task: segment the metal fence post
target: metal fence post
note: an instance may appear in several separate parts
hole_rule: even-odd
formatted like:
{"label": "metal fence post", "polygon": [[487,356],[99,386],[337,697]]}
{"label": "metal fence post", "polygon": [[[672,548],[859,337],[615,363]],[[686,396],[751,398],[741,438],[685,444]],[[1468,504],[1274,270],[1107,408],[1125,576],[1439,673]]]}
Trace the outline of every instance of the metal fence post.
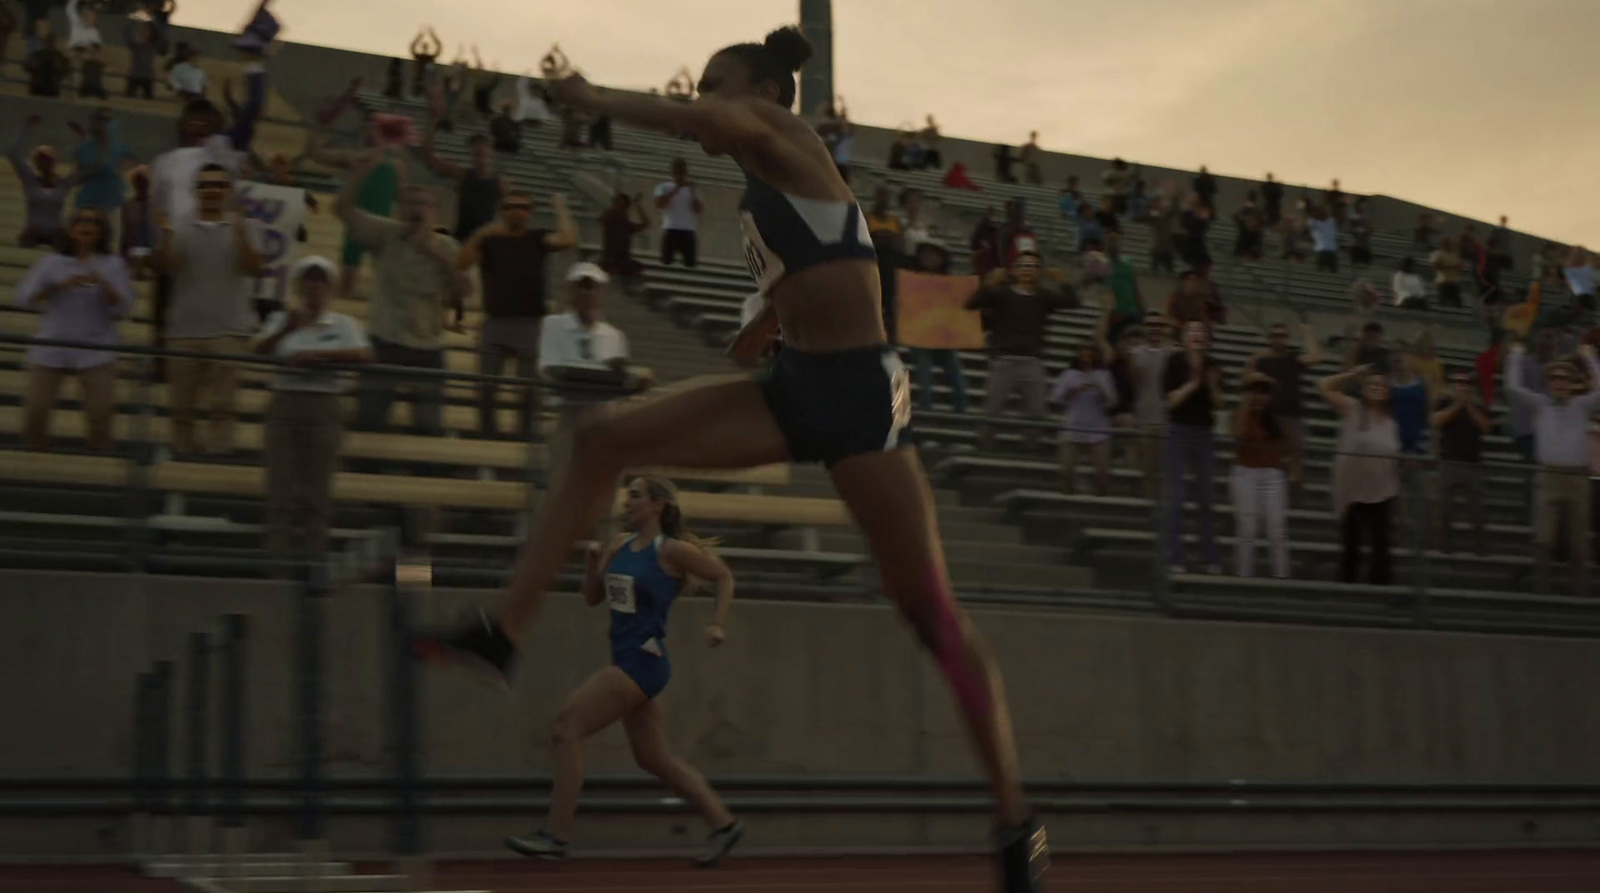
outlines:
{"label": "metal fence post", "polygon": [[298,680],[301,730],[301,805],[299,827],[299,840],[307,843],[320,841],[324,838],[323,804],[324,797],[322,708],[324,609],[327,581],[324,565],[309,565],[301,587],[299,610]]}
{"label": "metal fence post", "polygon": [[208,784],[209,732],[211,717],[209,709],[211,639],[207,633],[191,633],[188,650],[187,761],[188,787],[185,808],[189,820],[187,832],[188,853],[199,854],[206,852],[209,841],[206,817],[210,814]]}
{"label": "metal fence post", "polygon": [[136,675],[132,728],[131,778],[133,814],[129,840],[130,854],[137,857],[151,853],[151,826],[150,815],[152,811],[151,782],[153,755],[153,708],[154,674],[149,670]]}
{"label": "metal fence post", "polygon": [[402,518],[402,525],[394,540],[395,551],[389,590],[390,611],[391,691],[397,803],[394,850],[402,860],[414,860],[422,853],[421,802],[422,796],[419,776],[420,746],[419,724],[420,712],[416,667],[411,652],[413,591],[431,586],[433,569],[427,555],[421,548],[415,530],[407,519]]}
{"label": "metal fence post", "polygon": [[[1142,447],[1157,451],[1154,455],[1155,461],[1146,464],[1156,470],[1157,479],[1154,485],[1155,497],[1151,500],[1152,512],[1152,564],[1153,584],[1151,588],[1152,600],[1163,613],[1171,613],[1171,581],[1168,549],[1167,510],[1170,471],[1166,466],[1165,458],[1167,430],[1163,426],[1159,431],[1148,433],[1141,431],[1140,435]],[[1181,539],[1181,526],[1177,532]]]}
{"label": "metal fence post", "polygon": [[220,734],[219,813],[225,858],[231,876],[245,848],[244,801],[245,791],[245,741],[248,620],[244,614],[232,613],[224,616],[220,673],[221,727]]}
{"label": "metal fence post", "polygon": [[[169,659],[156,662],[152,680],[151,791],[152,813],[158,816],[173,817],[171,766],[171,696],[175,665]],[[169,822],[168,846],[173,841]]]}
{"label": "metal fence post", "polygon": [[153,536],[150,523],[152,514],[151,469],[155,462],[158,448],[153,436],[153,383],[157,359],[145,355],[137,359],[139,369],[137,393],[138,411],[134,414],[130,448],[129,471],[124,502],[128,521],[125,533],[130,569],[141,572],[146,569]]}

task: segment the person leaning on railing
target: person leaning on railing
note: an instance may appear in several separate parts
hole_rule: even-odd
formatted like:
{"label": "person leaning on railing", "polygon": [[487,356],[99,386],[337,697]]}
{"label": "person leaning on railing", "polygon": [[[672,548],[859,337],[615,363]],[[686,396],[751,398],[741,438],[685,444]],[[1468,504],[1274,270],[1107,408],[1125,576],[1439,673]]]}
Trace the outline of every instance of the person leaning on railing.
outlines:
{"label": "person leaning on railing", "polygon": [[[1588,594],[1590,510],[1590,483],[1588,467],[1588,422],[1600,406],[1600,371],[1594,346],[1586,343],[1579,348],[1584,370],[1569,360],[1558,359],[1544,367],[1546,395],[1532,390],[1524,383],[1524,345],[1514,345],[1505,369],[1505,388],[1511,402],[1531,411],[1536,457],[1539,466],[1535,536],[1536,586],[1541,593],[1548,590],[1550,566],[1558,528],[1564,512],[1569,536],[1570,562],[1575,594]],[[1586,378],[1589,392],[1574,394]]]}
{"label": "person leaning on railing", "polygon": [[342,429],[339,395],[348,388],[348,376],[328,367],[371,362],[375,355],[357,320],[328,309],[339,267],[329,260],[315,255],[296,262],[289,275],[295,306],[271,315],[253,341],[253,351],[283,359],[293,368],[280,369],[271,382],[272,400],[267,413],[264,448],[267,471],[267,548],[276,554],[287,555],[292,540],[298,540],[307,555],[319,556],[327,552],[327,533],[332,517],[331,481],[337,465]]}

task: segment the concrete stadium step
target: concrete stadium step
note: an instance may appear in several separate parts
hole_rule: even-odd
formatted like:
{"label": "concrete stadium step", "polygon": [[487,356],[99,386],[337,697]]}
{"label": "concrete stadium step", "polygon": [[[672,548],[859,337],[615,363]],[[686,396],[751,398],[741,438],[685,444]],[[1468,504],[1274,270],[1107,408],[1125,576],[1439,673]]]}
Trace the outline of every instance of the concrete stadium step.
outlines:
{"label": "concrete stadium step", "polygon": [[308,877],[301,874],[287,872],[278,876],[216,879],[211,886],[224,893],[292,893],[303,890],[314,890],[320,893],[396,893],[407,890],[412,882],[407,876],[399,874],[379,875],[358,875],[352,874]]}
{"label": "concrete stadium step", "polygon": [[[169,878],[199,877],[208,878],[242,877],[247,878],[277,878],[301,867],[299,863],[290,858],[279,861],[258,861],[261,857],[251,857],[237,864],[219,860],[188,862],[156,862],[145,865],[143,871],[148,877]],[[354,868],[347,862],[328,862],[303,866],[318,876],[347,876],[353,874]]]}

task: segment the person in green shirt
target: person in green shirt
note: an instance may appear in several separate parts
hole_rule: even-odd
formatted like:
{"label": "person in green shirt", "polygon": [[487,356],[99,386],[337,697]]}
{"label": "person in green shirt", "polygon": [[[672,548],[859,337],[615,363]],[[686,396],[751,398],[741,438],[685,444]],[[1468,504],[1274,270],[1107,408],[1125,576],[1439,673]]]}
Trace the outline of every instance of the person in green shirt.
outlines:
{"label": "person in green shirt", "polygon": [[[367,173],[357,192],[354,202],[356,208],[379,217],[392,217],[400,193],[405,184],[404,171],[395,159],[387,157]],[[315,136],[310,136],[304,151],[304,157],[319,163],[348,172],[356,168],[363,151],[358,149],[334,149],[323,145]],[[354,296],[358,284],[363,257],[369,252],[352,239],[347,231],[341,250],[341,272],[340,296],[346,298]],[[380,141],[375,127],[368,137],[368,147],[378,145]]]}
{"label": "person in green shirt", "polygon": [[1120,234],[1110,233],[1107,237],[1107,257],[1110,265],[1106,283],[1113,299],[1109,339],[1111,343],[1118,343],[1122,330],[1131,325],[1136,325],[1144,318],[1145,310],[1138,284],[1136,267],[1122,256]]}

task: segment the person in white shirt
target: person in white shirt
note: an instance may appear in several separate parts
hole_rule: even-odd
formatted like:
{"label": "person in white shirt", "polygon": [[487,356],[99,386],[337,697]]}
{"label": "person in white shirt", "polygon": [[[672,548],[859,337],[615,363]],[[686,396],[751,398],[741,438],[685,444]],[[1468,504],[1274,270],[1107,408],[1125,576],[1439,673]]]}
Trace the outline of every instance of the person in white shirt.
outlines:
{"label": "person in white shirt", "polygon": [[1394,273],[1391,282],[1395,306],[1406,308],[1425,308],[1427,304],[1427,287],[1421,275],[1416,272],[1414,258],[1407,257],[1401,260],[1400,268]]}
{"label": "person in white shirt", "polygon": [[1338,221],[1331,216],[1326,205],[1318,205],[1307,222],[1307,228],[1312,238],[1317,266],[1319,270],[1336,273],[1338,266],[1338,240],[1339,226]]}
{"label": "person in white shirt", "polygon": [[697,237],[699,217],[705,207],[694,185],[688,178],[687,162],[682,158],[675,158],[671,165],[672,180],[658,185],[654,191],[656,207],[660,209],[663,229],[660,248],[661,264],[670,266],[674,257],[681,257],[686,267],[693,268],[697,265]]}
{"label": "person in white shirt", "polygon": [[269,354],[288,363],[271,380],[272,400],[266,414],[264,450],[267,473],[267,548],[277,556],[289,556],[292,540],[298,542],[307,557],[319,557],[327,553],[327,533],[332,517],[331,482],[337,465],[342,429],[339,395],[349,388],[349,376],[328,367],[372,362],[374,353],[360,325],[354,318],[328,310],[338,267],[325,257],[313,256],[298,261],[291,269],[288,283],[297,303],[292,308],[273,313],[253,340],[254,353]]}
{"label": "person in white shirt", "polygon": [[602,314],[603,291],[610,278],[593,263],[581,262],[572,266],[566,275],[571,312],[547,315],[542,323],[538,370],[547,378],[562,378],[564,369],[610,369],[623,372],[629,356],[626,335],[604,320]]}
{"label": "person in white shirt", "polygon": [[1564,269],[1564,274],[1570,290],[1576,302],[1586,309],[1593,309],[1596,305],[1596,296],[1597,288],[1594,258],[1583,246],[1575,246],[1569,253]]}
{"label": "person in white shirt", "polygon": [[169,86],[181,97],[192,99],[204,99],[208,83],[206,73],[197,63],[198,54],[187,42],[179,42],[168,64]]}

